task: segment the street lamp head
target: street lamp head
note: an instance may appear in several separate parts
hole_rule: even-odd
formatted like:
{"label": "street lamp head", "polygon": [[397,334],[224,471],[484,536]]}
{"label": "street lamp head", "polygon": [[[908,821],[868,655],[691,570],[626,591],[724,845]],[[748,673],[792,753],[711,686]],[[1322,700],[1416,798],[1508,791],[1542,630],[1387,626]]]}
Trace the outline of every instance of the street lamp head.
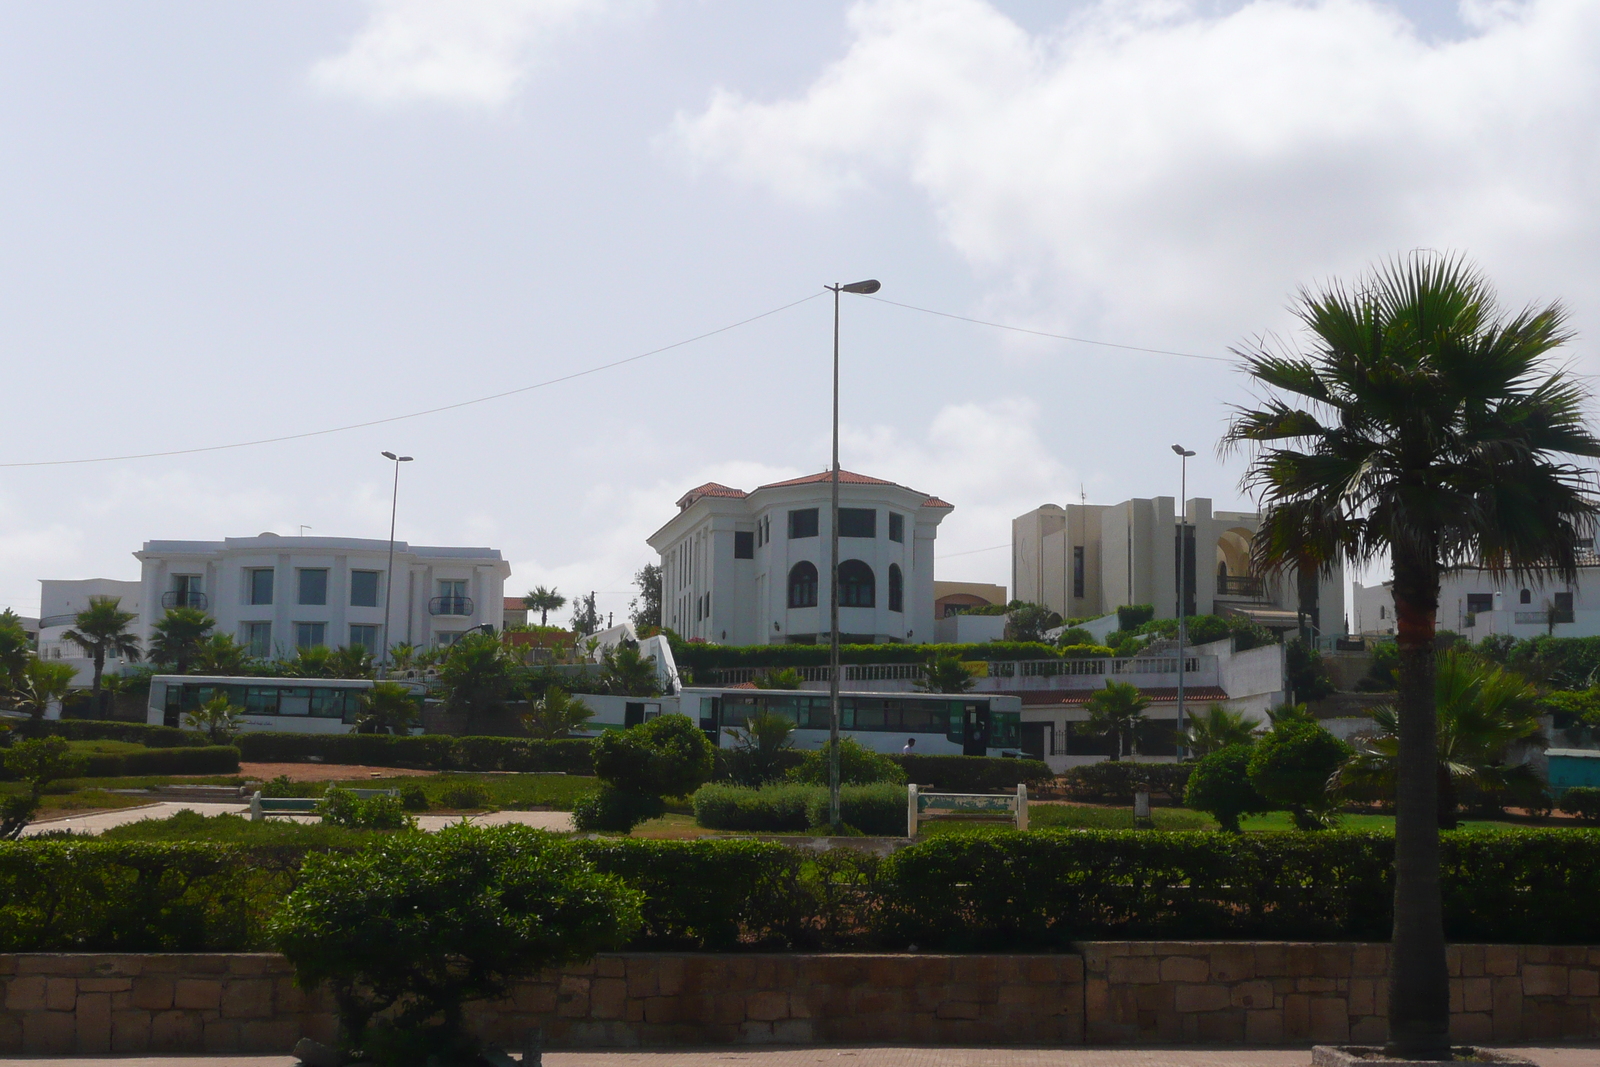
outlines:
{"label": "street lamp head", "polygon": [[397,460],[398,457],[393,453],[388,451],[384,451],[380,454],[391,461]]}
{"label": "street lamp head", "polygon": [[409,462],[413,460],[413,457],[407,456],[398,456],[398,462]]}
{"label": "street lamp head", "polygon": [[840,286],[841,291],[854,294],[868,295],[878,292],[882,284],[876,279],[870,279]]}
{"label": "street lamp head", "polygon": [[1196,455],[1195,451],[1186,450],[1180,445],[1174,444],[1171,447],[1174,452],[1182,457],[1188,458]]}

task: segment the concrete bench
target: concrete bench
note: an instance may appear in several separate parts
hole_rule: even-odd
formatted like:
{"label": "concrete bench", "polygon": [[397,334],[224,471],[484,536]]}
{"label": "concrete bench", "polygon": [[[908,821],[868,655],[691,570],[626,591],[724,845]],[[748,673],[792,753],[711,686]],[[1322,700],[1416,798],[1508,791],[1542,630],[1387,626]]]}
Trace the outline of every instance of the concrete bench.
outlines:
{"label": "concrete bench", "polygon": [[1018,830],[1028,829],[1027,796],[1026,784],[1018,783],[1015,794],[968,794],[929,792],[921,792],[916,784],[908,784],[908,837],[916,838],[920,822],[938,819],[994,819],[1013,822]]}
{"label": "concrete bench", "polygon": [[[274,798],[265,797],[258,791],[252,795],[250,802],[250,816],[252,821],[262,821],[270,814],[315,814],[318,806],[321,802],[320,798]],[[379,796],[389,796],[398,797],[399,793],[398,789],[349,789],[348,791],[360,799],[368,799]]]}

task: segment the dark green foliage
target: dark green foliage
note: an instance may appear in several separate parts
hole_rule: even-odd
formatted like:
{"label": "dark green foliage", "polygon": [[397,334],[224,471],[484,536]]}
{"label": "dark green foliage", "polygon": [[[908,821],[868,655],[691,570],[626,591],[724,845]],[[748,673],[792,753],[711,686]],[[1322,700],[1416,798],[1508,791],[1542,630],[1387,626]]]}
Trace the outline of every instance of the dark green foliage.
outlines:
{"label": "dark green foliage", "polygon": [[710,829],[770,833],[800,833],[810,827],[808,808],[812,796],[820,791],[826,802],[826,790],[816,786],[796,784],[773,784],[758,788],[712,783],[698,788],[692,799],[696,824]]}
{"label": "dark green foliage", "polygon": [[446,786],[439,794],[440,806],[448,808],[466,810],[477,810],[489,807],[491,803],[490,791],[482,784],[474,781],[463,781]]}
{"label": "dark green foliage", "polygon": [[[884,782],[903,784],[906,780],[905,771],[892,757],[866,748],[853,738],[843,737],[839,743],[840,784],[860,785]],[[826,786],[830,784],[830,768],[826,744],[822,749],[804,752],[800,764],[788,772],[788,779],[797,783]]]}
{"label": "dark green foliage", "polygon": [[1390,692],[1396,689],[1396,669],[1398,665],[1398,647],[1396,641],[1379,641],[1370,648],[1372,660],[1367,672],[1356,684],[1357,690],[1371,692]]}
{"label": "dark green foliage", "polygon": [[1059,647],[1064,648],[1081,645],[1092,645],[1096,643],[1092,634],[1085,628],[1070,625],[1057,636],[1056,643]]}
{"label": "dark green foliage", "polygon": [[[865,835],[904,837],[907,829],[907,792],[904,787],[890,783],[843,785],[840,790],[840,819],[844,826]],[[826,789],[815,791],[809,802],[808,813],[810,825],[819,830],[828,826],[830,804]]]}
{"label": "dark green foliage", "polygon": [[1116,612],[1118,619],[1118,630],[1126,632],[1137,631],[1140,627],[1154,619],[1155,610],[1153,605],[1131,605],[1118,607]]}
{"label": "dark green foliage", "polygon": [[1600,822],[1600,788],[1590,787],[1573,787],[1564,791],[1559,798],[1559,807],[1561,811],[1575,816],[1585,822]]}
{"label": "dark green foliage", "polygon": [[629,832],[639,823],[661,817],[665,812],[665,802],[659,795],[636,792],[608,785],[578,800],[573,809],[575,828],[582,832]]}
{"label": "dark green foliage", "polygon": [[964,693],[973,689],[976,683],[972,670],[968,668],[958,655],[950,653],[942,653],[931,658],[926,665],[924,679],[919,687],[922,691],[934,693]]}
{"label": "dark green foliage", "polygon": [[1325,827],[1332,804],[1329,795],[1329,778],[1354,754],[1350,747],[1313,722],[1285,721],[1253,746],[1248,765],[1251,784],[1262,797],[1276,806],[1290,810],[1299,829],[1312,830]]}
{"label": "dark green foliage", "polygon": [[1249,779],[1250,745],[1240,743],[1227,746],[1201,759],[1191,772],[1184,794],[1185,807],[1211,814],[1226,831],[1240,832],[1239,818],[1244,815],[1271,810],[1271,806],[1256,790]]}
{"label": "dark green foliage", "polygon": [[241,756],[239,748],[232,745],[208,745],[203,747],[163,748],[115,754],[96,754],[88,756],[84,777],[129,777],[149,775],[191,775],[230,774],[238,772]]}
{"label": "dark green foliage", "polygon": [[90,720],[47,720],[38,724],[41,735],[59,736],[69,740],[110,740],[144,745],[151,748],[199,747],[208,745],[208,739],[197,733],[167,726]]}
{"label": "dark green foliage", "polygon": [[1304,642],[1297,638],[1288,642],[1286,646],[1286,662],[1287,680],[1296,700],[1302,702],[1320,699],[1333,693],[1335,689],[1319,651],[1308,648]]}
{"label": "dark green foliage", "polygon": [[1044,642],[1046,631],[1062,624],[1062,616],[1043,605],[1014,600],[1007,607],[1006,639],[1011,641],[1024,642]]}
{"label": "dark green foliage", "polygon": [[562,772],[587,775],[592,773],[591,742],[588,738],[544,740],[498,737],[458,737],[451,740],[447,768],[468,771]]}
{"label": "dark green foliage", "polygon": [[1508,666],[1532,680],[1553,689],[1584,689],[1600,681],[1600,637],[1559,638],[1548,636],[1541,636],[1519,641],[1510,649],[1506,658]]}
{"label": "dark green foliage", "polygon": [[903,781],[914,782],[926,788],[944,792],[969,793],[1012,793],[1019,783],[1044,783],[1055,777],[1044,761],[980,756],[901,754],[888,756],[906,773]]}
{"label": "dark green foliage", "polygon": [[399,797],[384,795],[361,798],[346,788],[330,787],[325,790],[316,810],[325,823],[347,829],[376,830],[398,830],[415,827],[415,821],[406,814]]}
{"label": "dark green foliage", "polygon": [[[381,1064],[422,1066],[432,1053],[445,1062],[467,1062],[473,1048],[462,1027],[465,1002],[504,997],[515,980],[547,967],[587,959],[606,948],[619,947],[639,925],[641,896],[614,877],[598,873],[577,851],[550,835],[518,826],[484,828],[460,824],[434,834],[395,834],[359,854],[310,856],[273,929],[277,942],[296,968],[296,982],[308,989],[326,982],[332,990],[348,1042]],[[368,1031],[373,1015],[392,1010],[392,1015]]]}
{"label": "dark green foliage", "polygon": [[607,731],[593,742],[594,775],[613,788],[653,796],[687,796],[710,778],[714,767],[713,747],[697,724],[683,714],[660,715],[645,723],[620,731]]}
{"label": "dark green foliage", "polygon": [[562,771],[581,774],[591,774],[590,751],[592,742],[584,738],[547,741],[519,738],[433,735],[399,736],[375,734],[283,734],[262,732],[242,734],[235,743],[246,762],[301,762],[315,757],[323,763],[445,770],[518,771]]}
{"label": "dark green foliage", "polygon": [[767,782],[781,780],[804,760],[804,752],[791,748],[785,748],[773,754],[770,763],[752,753],[743,753],[738,749],[719,748],[714,751],[714,765],[713,780],[721,782],[730,781],[737,785],[757,786]]}
{"label": "dark green foliage", "polygon": [[5,796],[0,805],[0,839],[8,840],[15,839],[32,819],[40,804],[44,788],[53,780],[72,777],[81,773],[85,760],[81,755],[70,751],[68,742],[58,737],[19,740],[5,750],[0,760],[7,778],[22,780],[24,791]]}
{"label": "dark green foliage", "polygon": [[425,812],[431,807],[425,790],[419,784],[409,784],[401,787],[400,794],[401,805],[404,810],[410,812]]}
{"label": "dark green foliage", "polygon": [[1106,761],[1067,769],[1060,778],[1069,796],[1079,800],[1107,800],[1131,804],[1135,792],[1141,787],[1153,794],[1162,794],[1175,803],[1181,802],[1193,764],[1142,764],[1118,761]]}

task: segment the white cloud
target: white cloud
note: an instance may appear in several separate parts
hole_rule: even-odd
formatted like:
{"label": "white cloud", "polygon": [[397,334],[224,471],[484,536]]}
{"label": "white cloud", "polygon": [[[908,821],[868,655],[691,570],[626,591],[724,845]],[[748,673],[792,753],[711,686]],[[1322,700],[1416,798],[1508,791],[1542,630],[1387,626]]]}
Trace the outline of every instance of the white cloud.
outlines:
{"label": "white cloud", "polygon": [[1255,0],[1222,15],[1197,0],[1153,4],[1107,0],[1045,36],[1031,36],[984,0],[862,0],[849,13],[852,44],[801,95],[764,103],[721,89],[698,115],[678,117],[673,140],[695,165],[717,168],[803,202],[824,203],[859,187],[909,182],[926,194],[946,237],[1015,311],[1050,305],[1049,320],[1145,339],[1186,335],[1220,342],[1273,320],[1295,283],[1359,269],[1372,259],[1415,247],[1466,248],[1518,296],[1600,296],[1593,256],[1600,187],[1594,180],[1600,139],[1600,5],[1588,0],[1467,0],[1463,12],[1476,36],[1426,43],[1394,9],[1372,0]]}
{"label": "white cloud", "polygon": [[514,95],[543,49],[584,22],[625,9],[636,10],[644,5],[636,0],[369,0],[370,16],[343,53],[317,62],[310,74],[315,85],[383,104],[428,101],[493,108],[506,104]]}

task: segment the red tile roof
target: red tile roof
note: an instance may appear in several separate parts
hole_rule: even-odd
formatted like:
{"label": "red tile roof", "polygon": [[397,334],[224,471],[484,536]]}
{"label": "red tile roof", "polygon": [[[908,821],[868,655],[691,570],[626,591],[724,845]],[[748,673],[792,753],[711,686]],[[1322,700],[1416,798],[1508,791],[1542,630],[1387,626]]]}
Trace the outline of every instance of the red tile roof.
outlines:
{"label": "red tile roof", "polygon": [[[676,502],[680,510],[685,510],[702,497],[715,497],[733,499],[743,499],[751,494],[738,489],[712,482],[698,487],[689,491]],[[840,469],[839,480],[842,485],[887,486],[919,492],[894,482]],[[815,474],[759,486],[754,492],[769,489],[806,485],[827,484],[831,477],[831,472],[823,471]],[[938,509],[953,509],[954,505],[929,495],[921,506]]]}
{"label": "red tile roof", "polygon": [[503,597],[503,610],[508,611],[527,610],[526,606],[522,598],[518,597]]}
{"label": "red tile roof", "polygon": [[677,505],[681,510],[686,508],[702,497],[713,497],[737,499],[744,499],[748,494],[741,490],[713,482],[710,482],[689,491],[677,501]]}
{"label": "red tile roof", "polygon": [[[820,473],[759,486],[757,490],[763,489],[785,487],[810,484],[828,483],[831,479],[831,471],[824,471]],[[872,477],[841,469],[839,473],[840,484],[898,486],[898,484],[887,480]]]}
{"label": "red tile roof", "polygon": [[[1055,706],[1078,707],[1084,705],[1097,689],[1073,689],[1069,690],[1020,690],[1004,691],[1002,695],[1019,696],[1024,707],[1051,707]],[[1215,686],[1185,686],[1185,702],[1208,702],[1228,700],[1228,694],[1223,688]],[[1175,704],[1178,690],[1174,687],[1140,687],[1140,693],[1154,704]]]}
{"label": "red tile roof", "polygon": [[936,508],[953,509],[954,505],[944,501],[937,497],[930,497],[921,505],[924,507]]}

